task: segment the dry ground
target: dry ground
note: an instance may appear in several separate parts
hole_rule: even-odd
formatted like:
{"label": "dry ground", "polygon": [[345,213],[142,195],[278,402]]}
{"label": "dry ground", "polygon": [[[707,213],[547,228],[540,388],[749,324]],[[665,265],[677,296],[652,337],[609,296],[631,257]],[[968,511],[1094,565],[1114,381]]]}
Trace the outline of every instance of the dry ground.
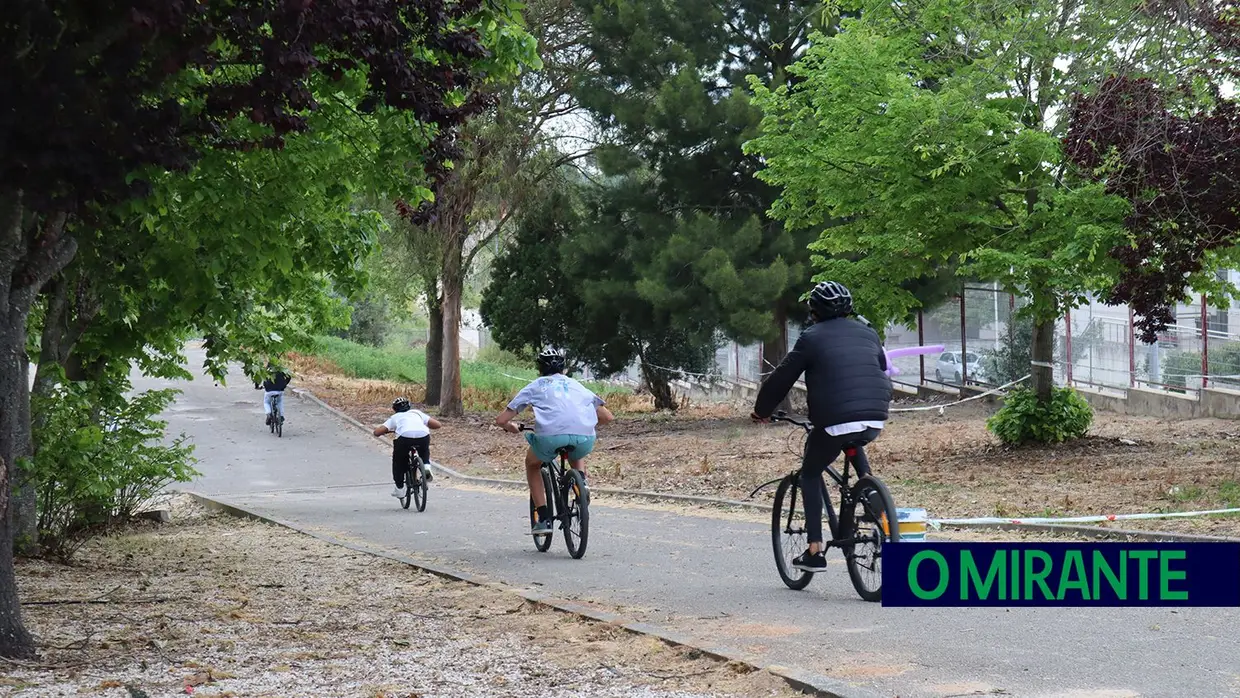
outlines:
{"label": "dry ground", "polygon": [[[978,401],[957,407],[895,414],[882,437],[869,450],[872,465],[890,486],[899,507],[925,507],[933,517],[1008,516],[1058,516],[1196,510],[1240,506],[1240,421],[1213,419],[1179,421],[1098,413],[1088,438],[1061,446],[1012,450],[1001,447],[985,428],[985,420],[997,407]],[[736,406],[693,406],[674,415],[654,414],[637,400],[629,400],[616,423],[601,430],[599,445],[588,463],[592,483],[599,486],[743,499],[755,486],[796,468],[802,436],[787,425],[753,425]],[[524,442],[491,426],[491,414],[470,414],[447,423],[433,438],[433,458],[469,474],[518,479]],[[299,383],[329,403],[368,424],[384,421],[392,396],[408,390],[407,386],[318,374],[299,377]],[[1240,516],[1120,522],[1114,526],[1240,536]]]}
{"label": "dry ground", "polygon": [[790,697],[795,694],[773,675],[715,661],[616,628],[538,607],[501,591],[448,581],[388,560],[361,554],[274,526],[210,516],[178,500],[171,525],[145,524],[86,546],[73,566],[37,561],[20,562],[17,576],[26,622],[39,639],[43,659],[37,664],[0,664],[0,696],[226,696],[304,696],[386,698],[445,696],[632,696],[638,698],[688,698],[729,695]]}

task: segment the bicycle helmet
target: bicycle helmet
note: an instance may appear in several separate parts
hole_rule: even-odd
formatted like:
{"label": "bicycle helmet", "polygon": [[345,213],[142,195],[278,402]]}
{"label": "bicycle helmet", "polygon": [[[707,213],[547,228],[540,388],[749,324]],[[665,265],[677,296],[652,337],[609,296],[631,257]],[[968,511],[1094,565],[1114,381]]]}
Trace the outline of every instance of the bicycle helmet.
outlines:
{"label": "bicycle helmet", "polygon": [[820,321],[851,315],[853,311],[852,297],[850,291],[840,283],[832,281],[819,282],[812,290],[808,302],[809,310],[815,318]]}
{"label": "bicycle helmet", "polygon": [[555,349],[547,348],[538,355],[536,362],[541,376],[545,376],[557,374],[563,372],[565,368],[566,362],[564,354]]}
{"label": "bicycle helmet", "polygon": [[394,412],[405,412],[411,410],[411,403],[407,398],[402,396],[395,399],[392,404],[392,408]]}

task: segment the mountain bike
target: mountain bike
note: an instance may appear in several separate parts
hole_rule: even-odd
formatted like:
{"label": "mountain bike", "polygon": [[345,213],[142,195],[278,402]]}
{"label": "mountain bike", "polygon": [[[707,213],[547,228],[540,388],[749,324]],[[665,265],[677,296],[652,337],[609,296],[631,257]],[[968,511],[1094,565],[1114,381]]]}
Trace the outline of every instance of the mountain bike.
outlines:
{"label": "mountain bike", "polygon": [[[839,512],[835,511],[826,477],[821,483],[825,511],[832,539],[823,543],[823,550],[834,547],[842,550],[854,588],[864,601],[877,602],[882,598],[881,560],[883,545],[899,541],[898,517],[894,502],[885,484],[874,474],[862,474],[850,485],[851,473],[858,450],[864,447],[863,441],[845,444],[842,474],[829,465],[825,469],[839,492]],[[802,590],[809,584],[815,574],[792,567],[792,560],[807,548],[804,512],[798,509],[801,473],[799,469],[781,478],[765,483],[751,492],[751,498],[768,486],[778,484],[772,505],[771,535],[777,570],[783,582],[791,589]],[[801,427],[807,434],[813,431],[813,424],[788,418],[783,411],[772,417],[772,422],[785,422]]]}
{"label": "mountain bike", "polygon": [[[589,522],[589,492],[582,473],[570,466],[569,459],[575,447],[568,446],[557,449],[557,460],[551,463],[542,463],[541,470],[547,505],[553,521],[559,521],[559,528],[563,531],[567,548],[572,558],[579,559],[585,555],[588,540]],[[551,546],[553,533],[534,535],[535,548],[540,552],[546,552]],[[530,497],[530,523],[532,527],[537,521],[536,506]],[[522,424],[518,431],[535,431]]]}
{"label": "mountain bike", "polygon": [[404,476],[405,488],[404,495],[398,498],[402,508],[409,509],[411,502],[415,503],[417,512],[425,511],[428,494],[428,485],[423,468],[423,462],[415,449],[411,449],[407,468]]}
{"label": "mountain bike", "polygon": [[271,410],[269,424],[270,432],[282,438],[282,427],[285,420],[282,410],[281,405],[280,395],[270,395],[265,398],[270,406]]}

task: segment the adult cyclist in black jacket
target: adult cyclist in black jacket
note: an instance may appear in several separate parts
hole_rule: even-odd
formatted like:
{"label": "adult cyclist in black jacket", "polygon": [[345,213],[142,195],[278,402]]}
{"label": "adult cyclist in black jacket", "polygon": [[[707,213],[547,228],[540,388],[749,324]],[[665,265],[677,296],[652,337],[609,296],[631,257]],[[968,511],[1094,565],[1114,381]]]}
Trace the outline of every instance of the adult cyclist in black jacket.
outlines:
{"label": "adult cyclist in black jacket", "polygon": [[[837,459],[847,443],[867,444],[876,439],[887,420],[892,391],[885,353],[878,335],[863,318],[854,314],[851,293],[838,282],[820,282],[811,292],[808,303],[813,324],[800,335],[794,347],[764,383],[757,396],[752,415],[753,419],[765,422],[804,372],[808,397],[808,418],[815,427],[807,439],[801,473],[801,483],[807,524],[808,550],[792,562],[796,568],[811,572],[826,571],[826,563],[822,548],[822,522],[823,506],[821,481],[825,468]],[[863,448],[858,448],[855,464],[858,475],[869,474],[869,468]]]}

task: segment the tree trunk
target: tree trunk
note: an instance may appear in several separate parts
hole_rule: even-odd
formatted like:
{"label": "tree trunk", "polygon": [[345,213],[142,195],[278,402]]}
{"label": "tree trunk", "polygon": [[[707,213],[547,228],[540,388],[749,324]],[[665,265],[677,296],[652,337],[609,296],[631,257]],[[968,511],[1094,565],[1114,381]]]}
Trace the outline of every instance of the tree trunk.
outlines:
{"label": "tree trunk", "polygon": [[442,299],[438,286],[438,278],[427,283],[428,329],[428,337],[425,350],[426,370],[426,390],[424,400],[426,405],[437,406],[441,403],[443,340],[443,322]]}
{"label": "tree trunk", "polygon": [[20,191],[0,191],[0,657],[29,658],[35,655],[34,641],[22,622],[15,580],[11,497],[16,478],[16,459],[30,455],[31,429],[29,408],[28,359],[25,349],[28,318],[37,295],[46,283],[72,260],[77,248],[76,241],[65,233],[66,215],[60,214],[37,220],[27,216]]}
{"label": "tree trunk", "polygon": [[443,293],[442,312],[443,344],[442,367],[442,389],[440,405],[440,414],[446,417],[460,417],[463,413],[463,395],[460,365],[460,334],[461,310],[464,280],[463,269],[463,247],[465,236],[463,231],[449,237],[445,242],[441,281]]}
{"label": "tree trunk", "polygon": [[[761,383],[765,383],[772,371],[782,362],[788,351],[787,312],[781,301],[774,310],[774,317],[777,333],[773,339],[763,342],[763,364],[760,371],[763,376]],[[784,397],[777,407],[776,411],[792,412],[790,394]]]}
{"label": "tree trunk", "polygon": [[1039,402],[1048,403],[1051,399],[1054,380],[1052,365],[1054,354],[1054,343],[1055,321],[1037,319],[1034,324],[1031,357],[1031,386],[1037,396]]}
{"label": "tree trunk", "polygon": [[25,324],[28,313],[12,308],[5,292],[5,302],[0,307],[3,312],[3,325],[0,329],[0,657],[31,658],[35,655],[34,641],[22,622],[20,605],[17,594],[14,564],[14,545],[13,508],[10,504],[17,473],[17,458],[25,456],[30,444],[30,428],[28,406],[29,397],[25,347]]}
{"label": "tree trunk", "polygon": [[656,410],[676,410],[678,405],[672,391],[667,373],[661,369],[651,366],[643,358],[640,363],[644,380],[654,399],[654,406]]}

